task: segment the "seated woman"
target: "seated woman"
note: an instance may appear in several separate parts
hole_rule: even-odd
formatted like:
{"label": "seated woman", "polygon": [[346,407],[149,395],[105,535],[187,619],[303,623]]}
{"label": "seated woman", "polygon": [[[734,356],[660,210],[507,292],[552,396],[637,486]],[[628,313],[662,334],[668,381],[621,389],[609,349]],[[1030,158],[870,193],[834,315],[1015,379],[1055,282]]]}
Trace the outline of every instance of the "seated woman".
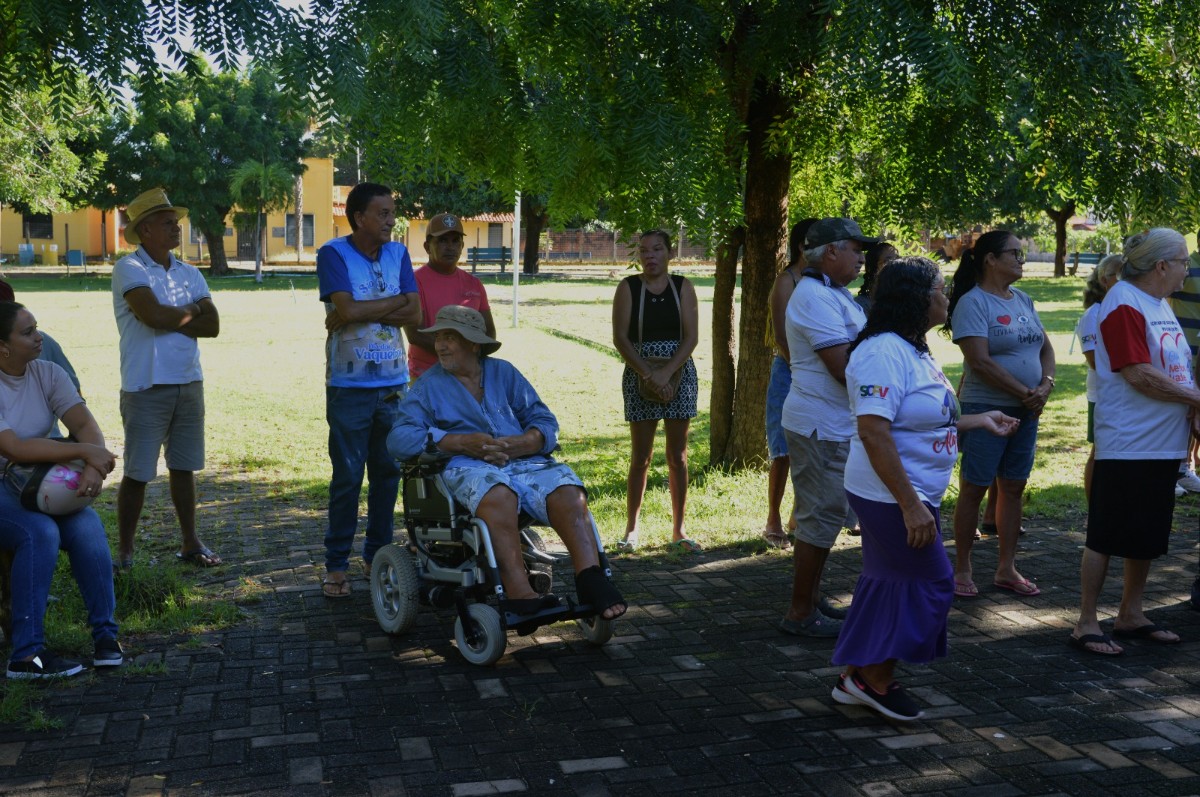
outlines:
{"label": "seated woman", "polygon": [[[94,641],[94,667],[121,666],[124,657],[117,639],[112,562],[104,527],[97,513],[88,506],[70,515],[52,516],[25,509],[16,493],[6,484],[0,486],[0,546],[15,552],[11,574],[13,632],[12,652],[6,675],[11,679],[32,679],[75,675],[84,669],[79,663],[61,658],[45,649],[43,623],[49,590],[60,549],[66,551],[88,613]],[[0,301],[0,468],[10,461],[25,463],[83,460],[86,464],[80,478],[79,495],[96,495],[115,464],[115,456],[104,447],[104,439],[97,423],[61,366],[38,359],[44,340],[31,313],[19,303]],[[77,442],[57,442],[45,438],[60,418]]]}
{"label": "seated woman", "polygon": [[594,606],[604,619],[614,619],[626,611],[626,603],[601,568],[582,483],[570,468],[548,456],[557,444],[558,422],[530,384],[510,363],[489,357],[501,344],[486,334],[484,317],[472,308],[450,305],[438,311],[434,325],[420,331],[433,335],[438,362],[416,381],[401,406],[400,418],[388,436],[388,451],[398,459],[409,459],[424,451],[427,439],[451,456],[442,479],[457,501],[488,525],[505,593],[505,610],[518,615],[532,615],[559,605],[556,596],[539,596],[531,587],[524,565],[519,540],[518,513],[523,510],[542,524],[551,526],[565,543],[575,567],[578,601]]}

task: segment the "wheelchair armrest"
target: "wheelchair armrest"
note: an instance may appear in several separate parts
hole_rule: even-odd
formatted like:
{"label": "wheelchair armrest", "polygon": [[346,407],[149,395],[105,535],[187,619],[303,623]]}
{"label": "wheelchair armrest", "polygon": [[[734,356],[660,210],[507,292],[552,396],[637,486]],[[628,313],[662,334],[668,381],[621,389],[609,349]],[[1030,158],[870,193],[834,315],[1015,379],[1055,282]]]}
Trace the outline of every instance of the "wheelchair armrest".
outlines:
{"label": "wheelchair armrest", "polygon": [[406,476],[413,477],[426,477],[440,474],[453,456],[439,450],[424,451],[417,456],[402,462],[402,469]]}

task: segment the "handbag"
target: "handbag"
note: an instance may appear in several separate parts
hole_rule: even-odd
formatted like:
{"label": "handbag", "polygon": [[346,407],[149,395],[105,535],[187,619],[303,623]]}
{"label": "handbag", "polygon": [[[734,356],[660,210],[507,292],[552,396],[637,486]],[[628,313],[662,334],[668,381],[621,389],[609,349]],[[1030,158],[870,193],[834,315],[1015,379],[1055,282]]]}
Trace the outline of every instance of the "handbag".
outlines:
{"label": "handbag", "polygon": [[[638,391],[641,398],[649,403],[665,404],[670,402],[664,400],[650,384],[646,378],[638,375]],[[644,337],[643,321],[646,302],[646,286],[642,282],[642,294],[640,298],[638,321],[638,334],[639,344],[644,344]],[[677,305],[677,309],[680,319],[680,340],[682,340],[682,309],[678,291],[673,280],[668,274],[668,282]],[[671,376],[668,382],[672,389],[672,398],[676,394],[683,375],[683,366],[679,366]],[[670,362],[670,357],[651,355],[643,355],[643,359],[654,367],[658,368]]]}

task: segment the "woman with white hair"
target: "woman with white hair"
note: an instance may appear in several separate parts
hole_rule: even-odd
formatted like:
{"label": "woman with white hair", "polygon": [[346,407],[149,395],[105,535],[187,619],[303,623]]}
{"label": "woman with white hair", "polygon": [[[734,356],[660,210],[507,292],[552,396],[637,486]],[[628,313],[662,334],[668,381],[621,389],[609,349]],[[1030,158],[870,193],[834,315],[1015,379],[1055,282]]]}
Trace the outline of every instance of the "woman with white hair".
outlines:
{"label": "woman with white hair", "polygon": [[[1124,652],[1113,636],[1162,644],[1178,644],[1179,636],[1152,623],[1143,612],[1142,597],[1151,561],[1167,552],[1175,500],[1174,487],[1180,461],[1187,456],[1189,429],[1200,430],[1200,396],[1190,370],[1190,351],[1182,330],[1165,297],[1181,288],[1187,269],[1188,250],[1182,234],[1166,228],[1154,228],[1126,239],[1121,279],[1106,294],[1099,311],[1095,362],[1098,387],[1095,415],[1095,461],[1085,548],[1082,560],[1080,616],[1067,643],[1088,654],[1115,656]],[[1096,606],[1112,555],[1125,558],[1122,597],[1111,636],[1100,628]]]}

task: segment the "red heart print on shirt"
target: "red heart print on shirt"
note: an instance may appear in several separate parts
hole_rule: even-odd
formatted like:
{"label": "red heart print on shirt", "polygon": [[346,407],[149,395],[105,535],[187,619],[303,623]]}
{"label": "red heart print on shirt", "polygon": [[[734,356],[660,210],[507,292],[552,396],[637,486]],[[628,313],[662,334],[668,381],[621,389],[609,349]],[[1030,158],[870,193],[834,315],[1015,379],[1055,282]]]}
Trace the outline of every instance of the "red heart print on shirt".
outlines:
{"label": "red heart print on shirt", "polygon": [[1006,326],[1010,324],[1011,316],[1007,315],[997,316],[997,321],[1002,325]]}

